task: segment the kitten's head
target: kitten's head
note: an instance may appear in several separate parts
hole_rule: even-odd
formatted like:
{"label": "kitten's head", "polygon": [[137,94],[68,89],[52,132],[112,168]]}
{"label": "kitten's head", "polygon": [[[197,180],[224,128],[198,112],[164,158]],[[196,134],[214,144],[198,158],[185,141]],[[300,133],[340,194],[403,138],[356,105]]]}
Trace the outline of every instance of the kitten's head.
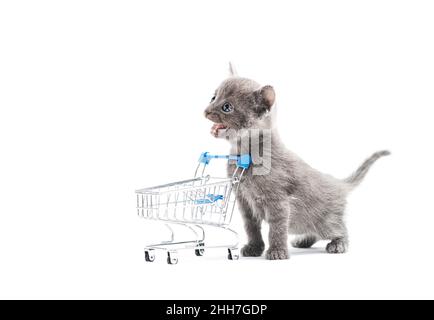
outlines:
{"label": "kitten's head", "polygon": [[273,87],[267,85],[262,87],[255,81],[237,76],[234,68],[230,64],[230,77],[224,81],[216,90],[209,105],[205,110],[205,117],[214,122],[211,132],[215,137],[220,136],[225,130],[230,129],[237,131],[244,129],[263,129],[271,127],[271,118],[269,114],[275,101],[275,93]]}

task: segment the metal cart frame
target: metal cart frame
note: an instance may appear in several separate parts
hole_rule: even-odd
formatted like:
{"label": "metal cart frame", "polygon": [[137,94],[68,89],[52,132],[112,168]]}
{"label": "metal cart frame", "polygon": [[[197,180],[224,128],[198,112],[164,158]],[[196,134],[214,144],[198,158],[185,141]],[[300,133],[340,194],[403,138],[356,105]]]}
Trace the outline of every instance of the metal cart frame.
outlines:
{"label": "metal cart frame", "polygon": [[[167,253],[167,263],[172,264],[178,263],[177,250],[193,250],[197,256],[202,256],[207,248],[228,248],[228,259],[233,260],[239,259],[238,242],[238,233],[229,227],[232,218],[236,200],[236,195],[241,178],[251,164],[251,155],[214,155],[204,152],[200,157],[193,179],[185,180],[143,189],[136,190],[137,204],[137,214],[144,219],[161,221],[170,232],[170,239],[145,247],[145,260],[152,263],[155,259],[157,249]],[[231,177],[219,178],[204,174],[211,159],[225,159],[236,163],[235,169]],[[234,237],[233,242],[215,245],[205,245],[206,227],[216,228]],[[190,232],[193,239],[175,241],[175,230],[178,226]]]}

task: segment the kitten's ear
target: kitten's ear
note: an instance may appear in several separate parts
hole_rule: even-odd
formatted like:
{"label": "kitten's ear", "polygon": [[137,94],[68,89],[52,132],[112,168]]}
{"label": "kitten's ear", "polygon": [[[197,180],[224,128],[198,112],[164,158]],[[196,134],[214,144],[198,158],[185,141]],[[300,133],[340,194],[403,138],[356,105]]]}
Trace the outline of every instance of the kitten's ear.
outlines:
{"label": "kitten's ear", "polygon": [[229,74],[231,77],[235,77],[238,76],[237,72],[233,64],[231,63],[233,62],[229,62]]}
{"label": "kitten's ear", "polygon": [[275,101],[275,92],[273,87],[269,85],[265,85],[267,86],[263,86],[260,90],[255,91],[255,95],[258,102],[262,105],[268,110],[270,110],[273,105]]}

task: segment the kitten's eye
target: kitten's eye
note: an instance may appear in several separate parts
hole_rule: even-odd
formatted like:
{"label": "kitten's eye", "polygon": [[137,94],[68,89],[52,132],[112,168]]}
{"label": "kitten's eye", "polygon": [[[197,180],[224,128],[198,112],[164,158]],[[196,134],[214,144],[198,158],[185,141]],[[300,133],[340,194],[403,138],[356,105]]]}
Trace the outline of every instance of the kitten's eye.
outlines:
{"label": "kitten's eye", "polygon": [[215,101],[216,97],[215,95],[211,98],[211,102]]}
{"label": "kitten's eye", "polygon": [[233,110],[233,106],[229,103],[225,103],[222,107],[222,111],[226,113],[231,112]]}

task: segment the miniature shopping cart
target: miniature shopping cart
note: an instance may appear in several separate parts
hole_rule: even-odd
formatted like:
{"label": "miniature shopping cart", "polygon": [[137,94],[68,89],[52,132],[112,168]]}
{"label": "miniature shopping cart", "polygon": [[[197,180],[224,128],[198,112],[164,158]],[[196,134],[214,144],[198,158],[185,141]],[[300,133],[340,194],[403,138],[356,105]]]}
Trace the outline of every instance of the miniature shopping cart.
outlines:
{"label": "miniature shopping cart", "polygon": [[[146,246],[145,251],[145,260],[152,263],[155,259],[155,250],[165,251],[167,255],[167,263],[172,264],[178,263],[177,250],[184,249],[192,249],[197,256],[202,256],[207,248],[227,248],[229,260],[235,260],[239,258],[238,248],[238,234],[233,230],[229,228],[235,205],[235,199],[241,177],[251,164],[251,155],[212,155],[206,152],[201,154],[193,179],[186,180],[138,190],[136,190],[138,215],[146,219],[162,221],[169,230],[171,235],[169,240],[157,244]],[[204,174],[211,159],[224,159],[235,163],[235,169],[231,177],[219,178]],[[234,241],[230,243],[205,246],[205,230],[210,226],[231,234]],[[175,241],[175,230],[178,226],[192,234],[193,238],[181,241]]]}

